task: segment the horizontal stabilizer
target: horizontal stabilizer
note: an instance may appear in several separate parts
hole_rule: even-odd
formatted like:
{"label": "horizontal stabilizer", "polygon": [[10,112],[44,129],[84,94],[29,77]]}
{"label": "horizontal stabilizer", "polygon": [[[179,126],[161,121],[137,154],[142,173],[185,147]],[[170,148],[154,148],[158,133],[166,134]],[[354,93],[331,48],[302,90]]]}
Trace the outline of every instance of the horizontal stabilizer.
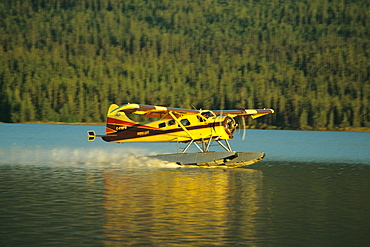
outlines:
{"label": "horizontal stabilizer", "polygon": [[89,131],[87,132],[88,134],[88,141],[94,141],[96,137],[101,137],[114,136],[118,136],[114,134],[104,135],[97,135],[96,136],[95,131],[91,130],[93,131]]}
{"label": "horizontal stabilizer", "polygon": [[96,137],[95,131],[88,131],[88,141],[94,141]]}

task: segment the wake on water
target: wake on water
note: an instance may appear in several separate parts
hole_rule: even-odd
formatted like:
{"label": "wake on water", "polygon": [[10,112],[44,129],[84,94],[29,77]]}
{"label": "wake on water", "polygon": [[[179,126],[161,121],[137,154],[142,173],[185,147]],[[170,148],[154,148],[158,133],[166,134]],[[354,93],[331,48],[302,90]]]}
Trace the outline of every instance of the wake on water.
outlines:
{"label": "wake on water", "polygon": [[[148,155],[148,150],[142,149],[127,149],[123,150],[120,148],[109,148],[111,149],[97,148],[90,149],[84,148],[55,148],[51,149],[41,148],[15,148],[17,147],[5,150],[0,150],[0,164],[10,164],[14,165],[18,164],[53,165],[83,165],[112,166],[135,167],[160,167],[175,168],[180,166],[176,164],[145,157],[137,157],[136,155]],[[133,153],[135,153],[135,155],[129,155]]]}

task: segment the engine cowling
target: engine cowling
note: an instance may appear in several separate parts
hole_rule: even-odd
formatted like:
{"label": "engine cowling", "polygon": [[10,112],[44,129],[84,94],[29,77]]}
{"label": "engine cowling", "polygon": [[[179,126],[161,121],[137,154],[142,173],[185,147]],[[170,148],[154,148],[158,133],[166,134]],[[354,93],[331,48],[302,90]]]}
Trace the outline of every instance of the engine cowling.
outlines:
{"label": "engine cowling", "polygon": [[224,118],[223,125],[227,134],[228,134],[230,138],[232,138],[235,131],[237,127],[237,124],[234,118],[228,116]]}
{"label": "engine cowling", "polygon": [[237,127],[237,124],[233,117],[226,116],[219,116],[215,118],[214,125],[213,127],[217,135],[223,139],[229,139],[233,138],[233,135]]}

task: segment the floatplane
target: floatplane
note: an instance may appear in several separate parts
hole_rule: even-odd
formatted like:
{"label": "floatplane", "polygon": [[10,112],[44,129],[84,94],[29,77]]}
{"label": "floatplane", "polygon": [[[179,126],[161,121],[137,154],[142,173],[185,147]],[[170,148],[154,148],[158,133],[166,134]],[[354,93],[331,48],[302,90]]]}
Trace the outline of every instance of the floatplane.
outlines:
{"label": "floatplane", "polygon": [[[102,135],[95,134],[95,131],[88,131],[88,140],[93,141],[97,137],[101,137],[104,141],[117,143],[134,142],[168,142],[187,143],[181,152],[173,154],[160,154],[147,157],[178,164],[179,166],[188,167],[222,167],[227,168],[240,167],[252,164],[261,160],[265,157],[265,153],[261,152],[237,152],[233,151],[228,141],[232,137],[239,125],[234,118],[239,117],[243,120],[248,116],[254,119],[274,112],[274,109],[245,109],[223,110],[208,110],[186,109],[160,106],[129,103],[121,106],[114,104],[110,105],[107,115],[106,128],[106,134]],[[131,120],[126,114],[137,114],[146,117],[160,119],[149,123],[142,123]],[[211,143],[217,143],[226,151],[210,151]],[[187,150],[191,145],[195,145],[200,151],[196,153],[188,153]]]}

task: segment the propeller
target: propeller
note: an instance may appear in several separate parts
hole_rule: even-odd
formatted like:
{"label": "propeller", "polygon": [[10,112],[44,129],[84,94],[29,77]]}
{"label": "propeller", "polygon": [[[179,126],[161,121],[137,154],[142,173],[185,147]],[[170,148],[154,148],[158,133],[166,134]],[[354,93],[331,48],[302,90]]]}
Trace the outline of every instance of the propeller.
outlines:
{"label": "propeller", "polygon": [[[246,135],[246,128],[245,117],[239,117],[238,126],[238,133],[241,134],[242,137],[241,138],[244,142]],[[242,130],[242,134],[241,132]]]}
{"label": "propeller", "polygon": [[244,141],[246,136],[246,128],[245,117],[241,117],[242,126],[241,127],[243,130],[242,136],[242,140]]}

